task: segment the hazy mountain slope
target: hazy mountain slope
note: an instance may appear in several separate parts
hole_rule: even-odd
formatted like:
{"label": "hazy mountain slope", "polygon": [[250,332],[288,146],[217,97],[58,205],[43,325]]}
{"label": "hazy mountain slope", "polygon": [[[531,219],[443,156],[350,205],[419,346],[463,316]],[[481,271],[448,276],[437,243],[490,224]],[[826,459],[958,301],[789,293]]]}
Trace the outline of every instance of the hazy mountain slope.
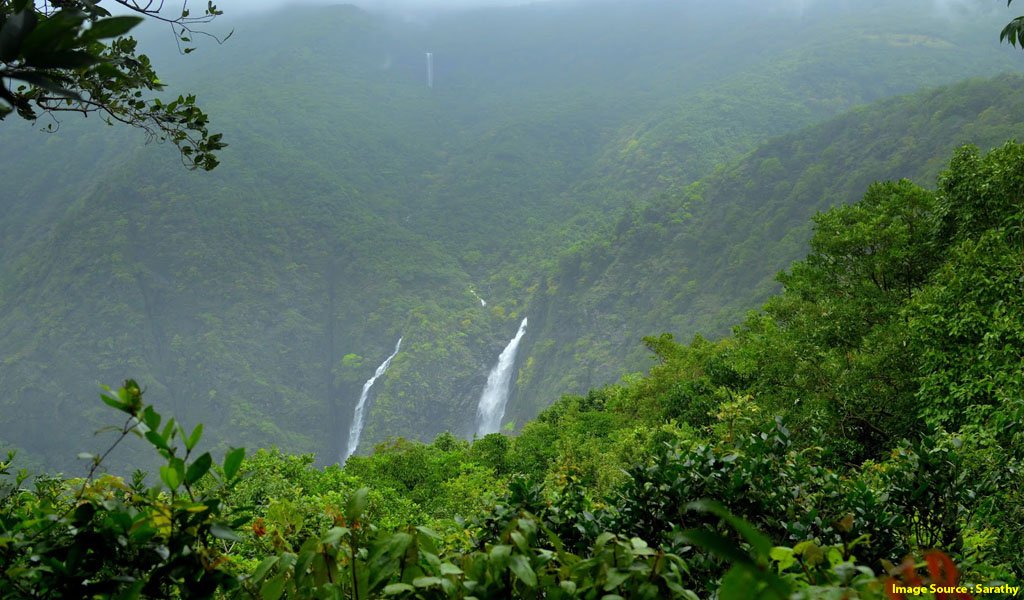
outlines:
{"label": "hazy mountain slope", "polygon": [[[338,191],[298,203],[285,184],[255,189],[235,180],[230,187],[186,184],[137,187],[124,175],[95,190],[64,215],[51,234],[15,263],[4,297],[11,299],[0,325],[6,349],[1,377],[8,390],[4,438],[29,449],[38,449],[41,432],[53,426],[53,415],[77,415],[98,381],[115,381],[129,373],[144,382],[186,422],[202,421],[230,429],[229,439],[264,439],[307,450],[324,450],[325,444],[337,444],[352,415],[350,405],[362,382],[361,368],[373,370],[388,340],[404,334],[411,353],[421,344],[411,312],[450,327],[459,310],[450,299],[465,296],[464,307],[474,309],[466,278],[435,244],[354,206],[352,197]],[[71,419],[59,421],[60,439],[45,439],[45,447],[81,445],[82,422]],[[488,338],[486,329],[466,326],[470,345]],[[366,356],[364,360],[341,361],[346,353]],[[61,381],[80,382],[64,390]]]}
{"label": "hazy mountain slope", "polygon": [[[776,15],[755,36],[739,30],[725,36],[726,43],[748,48],[757,59],[732,75],[682,93],[676,102],[630,130],[625,130],[600,163],[606,176],[595,180],[612,187],[626,183],[633,189],[659,191],[688,184],[753,147],[761,141],[837,115],[859,105],[928,87],[1020,68],[1017,54],[997,51],[991,17],[954,18],[901,3],[870,3],[817,5],[814,12],[797,19]],[[759,48],[763,36],[786,39],[785,47]]]}
{"label": "hazy mountain slope", "polygon": [[988,148],[1024,134],[1024,78],[1007,76],[993,80],[978,80],[873,104],[823,124],[765,144],[740,161],[722,169],[678,195],[669,195],[633,210],[600,237],[561,257],[559,266],[541,285],[528,306],[534,330],[526,348],[514,416],[521,420],[537,411],[536,400],[567,390],[581,391],[608,381],[627,368],[642,368],[646,354],[639,337],[667,331],[686,339],[697,333],[716,336],[779,288],[773,276],[806,251],[810,218],[817,211],[858,199],[872,181],[906,177],[930,186],[951,150],[967,142]]}
{"label": "hazy mountain slope", "polygon": [[[618,353],[644,334],[704,316],[633,306],[614,280],[618,276],[657,301],[678,282],[640,279],[643,270],[608,274],[598,251],[583,250],[582,273],[542,278],[564,252],[642,197],[679,188],[769,136],[819,120],[860,101],[973,72],[994,72],[1014,63],[1015,55],[990,43],[997,20],[978,19],[958,30],[935,24],[949,44],[880,45],[865,64],[865,31],[909,31],[932,22],[912,10],[871,4],[856,29],[835,25],[837,17],[861,13],[842,5],[805,14],[751,8],[751,3],[651,2],[594,6],[553,5],[453,14],[427,22],[405,22],[346,7],[294,9],[239,24],[230,43],[181,58],[158,56],[162,77],[179,89],[195,90],[229,143],[220,168],[209,175],[183,172],[170,148],[143,146],[137,133],[65,119],[58,133],[48,137],[27,126],[0,129],[0,251],[0,383],[4,383],[0,438],[60,461],[85,445],[96,383],[136,377],[184,420],[207,422],[225,444],[280,445],[333,460],[343,445],[360,387],[403,335],[402,351],[373,392],[363,448],[394,434],[429,437],[446,428],[467,435],[488,370],[526,313],[532,320],[526,343],[538,368],[522,372],[521,415],[586,382],[613,379],[626,364]],[[623,268],[639,258],[656,262],[662,245],[631,242],[629,220],[622,222]],[[425,86],[423,51],[435,52],[437,86]],[[736,306],[753,306],[757,296],[736,293]],[[470,292],[471,286],[489,301],[485,309]]]}
{"label": "hazy mountain slope", "polygon": [[[453,70],[449,76],[462,94],[468,82],[497,74],[519,74],[514,83],[488,77],[479,91],[484,102],[493,102],[494,89],[518,97],[519,107],[494,107],[495,118],[519,120],[511,124],[504,123],[463,157],[472,162],[453,161],[446,177],[437,178],[424,207],[430,228],[438,225],[429,216],[455,227],[456,235],[447,238],[453,253],[465,253],[468,268],[497,292],[517,293],[505,280],[512,262],[515,282],[528,279],[534,265],[551,257],[550,247],[574,241],[638,199],[648,199],[665,190],[676,191],[772,137],[816,123],[863,103],[969,77],[1021,68],[1015,51],[998,45],[993,34],[1001,16],[974,12],[967,18],[955,18],[903,3],[819,3],[805,13],[770,8],[772,3],[724,2],[710,15],[705,3],[641,2],[622,8],[612,2],[585,16],[564,9],[554,16],[563,35],[536,33],[512,17],[512,8],[482,12],[475,30],[488,31],[484,24],[501,22],[503,47],[479,34],[470,37],[488,71]],[[571,81],[575,91],[567,110],[559,112],[558,92],[567,92]],[[546,145],[528,144],[530,131],[550,133]],[[475,175],[482,164],[500,175],[482,182]],[[529,43],[552,48],[545,54],[555,60],[539,60]],[[642,42],[625,43],[625,34],[643,31]],[[504,218],[499,228],[490,216],[496,207]],[[566,139],[575,149],[563,150]],[[543,14],[544,4],[531,9]],[[488,235],[473,237],[487,227]]]}

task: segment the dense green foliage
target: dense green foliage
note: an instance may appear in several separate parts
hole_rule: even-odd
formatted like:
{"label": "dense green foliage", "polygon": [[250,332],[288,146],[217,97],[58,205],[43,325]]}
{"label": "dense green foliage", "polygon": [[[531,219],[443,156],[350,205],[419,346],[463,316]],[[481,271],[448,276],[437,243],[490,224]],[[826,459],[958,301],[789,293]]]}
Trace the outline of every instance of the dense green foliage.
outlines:
{"label": "dense green foliage", "polygon": [[[849,9],[817,5],[799,16],[779,6],[728,2],[692,21],[686,4],[651,2],[606,10],[541,6],[450,14],[422,28],[349,8],[299,9],[256,24],[227,54],[239,68],[198,73],[248,156],[227,156],[217,175],[197,182],[142,154],[128,157],[87,128],[71,127],[55,143],[74,153],[123,162],[123,170],[96,172],[72,160],[49,181],[23,176],[18,166],[55,158],[54,148],[0,149],[5,184],[18,192],[0,199],[0,384],[0,441],[70,458],[83,445],[76,433],[120,413],[107,450],[77,455],[89,464],[84,479],[28,475],[13,452],[0,466],[0,593],[13,598],[702,598],[899,598],[892,585],[962,584],[978,596],[1024,582],[1024,286],[1024,145],[1002,142],[1024,125],[1020,76],[976,80],[871,105],[799,131],[858,103],[953,77],[987,53],[963,45],[973,26],[935,28],[907,8],[880,1]],[[508,329],[530,314],[508,430],[468,441],[476,395]],[[335,465],[356,393],[399,336],[404,345],[373,397],[366,437],[374,451]],[[102,393],[103,407],[81,406],[77,383],[126,371],[140,377]],[[30,41],[36,21],[1,12],[0,41]],[[68,20],[69,44],[91,44],[121,31],[99,19],[96,33]],[[751,10],[730,32],[758,32],[743,55],[717,32]],[[434,90],[419,82],[423,46],[440,61]],[[296,76],[303,68],[323,71],[317,86],[352,94],[312,93]],[[620,57],[603,44],[640,31],[647,37]],[[25,68],[69,68],[22,51]],[[249,453],[234,446],[270,441],[286,447]],[[291,42],[261,55],[271,30]],[[644,363],[650,372],[599,386]],[[630,336],[665,330],[644,339],[647,355]]]}
{"label": "dense green foliage", "polygon": [[215,588],[234,598],[695,598],[897,598],[891,585],[958,585],[975,594],[1002,593],[1024,581],[1024,500],[1018,474],[1024,460],[1021,362],[1024,328],[1020,281],[1024,266],[1024,145],[1009,143],[984,155],[971,146],[958,150],[932,192],[905,180],[873,184],[860,202],[816,215],[809,253],[780,276],[783,289],[723,340],[676,344],[669,334],[645,340],[660,360],[648,375],[559,400],[513,438],[494,434],[470,443],[445,434],[430,443],[395,441],[341,467],[313,467],[311,457],[261,451],[242,461],[241,450],[230,451],[220,467],[197,447],[202,432],[163,422],[132,380],[103,400],[129,416],[111,447],[134,432],[161,455],[158,482],[95,475],[104,458],[94,456],[87,480],[38,479],[32,491],[22,476],[7,484],[0,500],[1,581],[14,597],[81,597],[69,583],[87,578],[90,592],[128,597],[208,597]]}
{"label": "dense green foliage", "polygon": [[[128,381],[117,391],[103,394],[104,402],[129,415],[105,456],[86,456],[94,464],[85,482],[38,479],[35,494],[20,488],[26,479],[22,473],[4,489],[0,505],[0,563],[3,567],[0,583],[6,597],[24,598],[166,597],[178,590],[186,597],[209,598],[217,589],[237,587],[236,577],[215,565],[225,560],[216,540],[239,540],[227,518],[236,508],[222,505],[223,493],[237,482],[245,451],[240,449],[229,452],[215,475],[210,475],[213,462],[210,453],[192,454],[202,435],[201,425],[189,433],[172,419],[162,424],[162,417],[142,402],[142,392],[134,381]],[[160,467],[161,486],[147,487],[140,472],[129,482],[107,475],[94,478],[104,457],[131,433],[147,440],[167,463]],[[10,458],[0,465],[0,474],[9,476]],[[203,484],[213,479],[219,483],[213,487]]]}

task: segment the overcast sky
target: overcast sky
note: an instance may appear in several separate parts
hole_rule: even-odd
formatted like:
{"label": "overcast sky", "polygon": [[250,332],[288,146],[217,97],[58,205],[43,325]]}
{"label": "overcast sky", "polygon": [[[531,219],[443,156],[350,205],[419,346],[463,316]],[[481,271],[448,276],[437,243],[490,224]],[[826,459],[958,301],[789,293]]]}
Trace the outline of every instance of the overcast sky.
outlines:
{"label": "overcast sky", "polygon": [[[425,8],[460,8],[484,6],[503,6],[562,1],[575,2],[587,2],[596,0],[214,0],[217,6],[229,14],[240,14],[266,10],[292,4],[355,4],[367,9],[380,8],[418,9]],[[988,8],[995,3],[990,0],[907,0],[945,10],[963,8],[969,6],[984,6]],[[802,8],[817,2],[835,0],[775,0],[781,4],[787,4],[793,8]],[[189,0],[189,4],[196,13],[205,5],[205,0]],[[175,2],[168,2],[169,7]],[[711,3],[715,0],[705,0]]]}
{"label": "overcast sky", "polygon": [[[403,7],[408,8],[440,7],[447,8],[462,8],[474,6],[505,6],[538,2],[547,2],[559,0],[302,0],[298,2],[294,0],[215,0],[216,6],[227,13],[238,13],[263,10],[293,4],[355,4],[362,7],[371,9],[376,7],[383,8]],[[199,8],[206,3],[193,0],[190,4]]]}

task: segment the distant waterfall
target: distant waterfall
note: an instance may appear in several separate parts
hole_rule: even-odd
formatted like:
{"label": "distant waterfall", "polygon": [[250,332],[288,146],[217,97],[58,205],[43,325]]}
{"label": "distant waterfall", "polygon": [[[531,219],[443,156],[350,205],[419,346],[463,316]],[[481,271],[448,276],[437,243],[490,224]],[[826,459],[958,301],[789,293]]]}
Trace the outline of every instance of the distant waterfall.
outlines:
{"label": "distant waterfall", "polygon": [[364,426],[364,413],[365,405],[369,395],[369,391],[379,377],[380,378],[384,374],[399,351],[402,340],[400,337],[393,352],[376,370],[372,377],[364,383],[361,394],[356,405],[353,418],[348,438],[347,448],[342,459],[342,464],[357,450],[362,430]]}
{"label": "distant waterfall", "polygon": [[478,295],[476,291],[472,288],[470,288],[470,291],[473,296],[479,301],[482,307],[486,307],[486,302],[483,298]]}
{"label": "distant waterfall", "polygon": [[524,318],[517,333],[501,353],[497,363],[489,374],[486,385],[479,401],[476,422],[478,435],[482,436],[499,431],[505,412],[506,406],[510,391],[512,373],[519,344],[527,329],[527,319]]}

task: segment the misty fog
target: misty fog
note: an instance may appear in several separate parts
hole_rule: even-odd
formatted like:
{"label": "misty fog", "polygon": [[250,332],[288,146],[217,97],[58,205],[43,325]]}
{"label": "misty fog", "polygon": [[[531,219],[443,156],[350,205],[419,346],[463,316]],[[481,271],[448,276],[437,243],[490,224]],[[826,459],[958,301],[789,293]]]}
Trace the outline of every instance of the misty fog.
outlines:
{"label": "misty fog", "polygon": [[[292,6],[323,6],[353,4],[366,10],[405,13],[423,13],[491,7],[507,7],[537,4],[558,5],[587,5],[618,4],[607,0],[353,0],[349,2],[340,2],[336,0],[222,0],[216,3],[220,9],[225,11],[225,16],[267,11]],[[866,3],[855,0],[734,0],[710,2],[703,0],[689,2],[695,7],[710,11],[723,4],[739,4],[757,10],[783,10],[800,13],[810,8],[823,6],[832,7],[855,8]],[[902,0],[907,4],[920,6],[921,10],[931,10],[950,17],[965,17],[978,12],[991,12],[999,9],[999,2],[990,2],[986,0]],[[650,3],[650,0],[634,0],[638,3]]]}

